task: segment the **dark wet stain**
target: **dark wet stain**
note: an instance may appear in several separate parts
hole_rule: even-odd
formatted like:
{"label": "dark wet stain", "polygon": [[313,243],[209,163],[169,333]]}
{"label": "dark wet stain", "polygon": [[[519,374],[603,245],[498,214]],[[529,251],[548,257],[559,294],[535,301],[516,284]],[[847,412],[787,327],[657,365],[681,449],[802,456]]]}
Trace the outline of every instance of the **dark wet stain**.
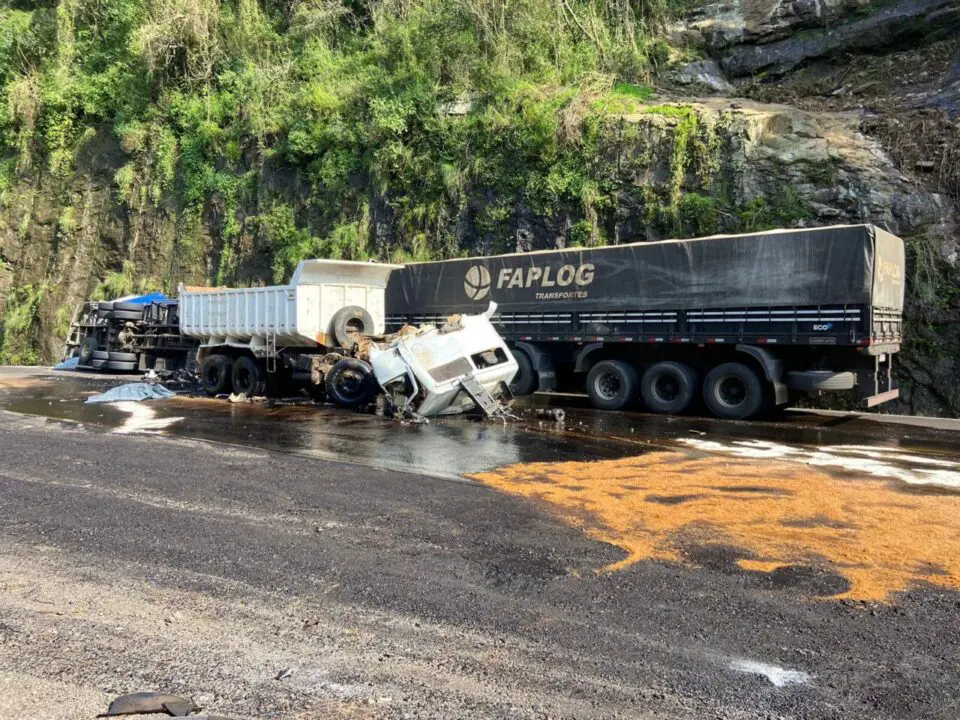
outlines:
{"label": "dark wet stain", "polygon": [[929,576],[949,576],[950,572],[942,566],[934,563],[920,563],[916,569],[917,574]]}
{"label": "dark wet stain", "polygon": [[739,560],[752,557],[749,553],[738,547],[725,544],[711,543],[692,543],[682,542],[680,550],[681,556],[692,563],[704,568],[727,574],[743,572],[737,564]]}
{"label": "dark wet stain", "polygon": [[821,568],[803,565],[787,565],[768,572],[745,570],[740,571],[750,576],[761,586],[765,586],[775,589],[785,589],[801,591],[808,594],[827,597],[848,592],[852,586],[848,579],[837,573]]}
{"label": "dark wet stain", "polygon": [[786,520],[781,522],[781,526],[807,529],[820,527],[838,529],[856,529],[856,525],[843,522],[843,521],[820,514],[812,517]]}
{"label": "dark wet stain", "polygon": [[755,559],[750,552],[738,547],[724,544],[707,543],[705,544],[685,544],[681,551],[682,556],[689,561],[703,568],[724,574],[741,576],[756,587],[760,588],[798,591],[806,595],[826,597],[847,592],[852,586],[848,579],[837,573],[827,569],[810,565],[785,565],[768,572],[759,570],[746,569],[737,564],[741,560]]}
{"label": "dark wet stain", "polygon": [[940,485],[926,484],[898,483],[896,486],[897,491],[903,494],[912,495],[935,495],[960,496],[960,488],[950,487]]}
{"label": "dark wet stain", "polygon": [[489,555],[484,571],[484,580],[493,587],[514,589],[515,590],[541,586],[550,581],[568,575],[567,570],[550,558],[516,547],[486,548]]}
{"label": "dark wet stain", "polygon": [[646,501],[664,505],[677,505],[702,498],[707,496],[700,494],[687,494],[685,495],[647,495],[645,498]]}
{"label": "dark wet stain", "polygon": [[764,486],[756,486],[744,485],[742,486],[735,486],[719,487],[713,488],[722,492],[737,493],[760,494],[768,494],[780,496],[788,496],[793,494],[790,491],[780,488]]}

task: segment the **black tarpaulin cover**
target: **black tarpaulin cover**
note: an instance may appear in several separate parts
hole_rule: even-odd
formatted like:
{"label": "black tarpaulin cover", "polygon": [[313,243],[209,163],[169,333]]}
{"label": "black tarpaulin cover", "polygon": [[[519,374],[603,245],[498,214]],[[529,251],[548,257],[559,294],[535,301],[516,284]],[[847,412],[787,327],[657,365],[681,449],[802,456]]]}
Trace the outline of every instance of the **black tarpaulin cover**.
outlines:
{"label": "black tarpaulin cover", "polygon": [[481,312],[492,299],[502,312],[570,312],[855,304],[900,309],[903,304],[904,253],[902,240],[870,225],[762,232],[751,234],[526,253],[412,264],[392,274],[387,290],[387,314]]}

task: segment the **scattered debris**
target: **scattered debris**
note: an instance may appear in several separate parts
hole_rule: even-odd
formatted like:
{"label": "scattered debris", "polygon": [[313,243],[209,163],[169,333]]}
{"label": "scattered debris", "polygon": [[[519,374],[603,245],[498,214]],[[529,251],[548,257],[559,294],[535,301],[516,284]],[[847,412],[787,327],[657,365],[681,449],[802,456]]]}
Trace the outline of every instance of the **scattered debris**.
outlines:
{"label": "scattered debris", "polygon": [[176,394],[162,385],[143,383],[130,383],[115,387],[103,393],[86,398],[85,403],[90,404],[124,402],[138,402],[172,397]]}
{"label": "scattered debris", "polygon": [[544,418],[552,420],[558,423],[563,423],[565,420],[565,411],[561,408],[538,408],[534,410],[535,417]]}
{"label": "scattered debris", "polygon": [[199,390],[201,386],[199,374],[188,370],[179,369],[175,370],[148,371],[145,377],[148,380],[157,380],[169,389],[192,390]]}
{"label": "scattered debris", "polygon": [[275,676],[275,680],[281,681],[290,677],[294,674],[295,670],[292,668],[284,668]]}
{"label": "scattered debris", "polygon": [[201,707],[195,705],[192,700],[171,694],[159,692],[138,692],[116,698],[110,705],[107,712],[101,714],[96,717],[108,717],[130,715],[163,713],[175,717],[184,717],[195,711],[201,711]]}
{"label": "scattered debris", "polygon": [[241,403],[246,403],[248,400],[246,393],[231,393],[227,398],[229,402],[234,404]]}

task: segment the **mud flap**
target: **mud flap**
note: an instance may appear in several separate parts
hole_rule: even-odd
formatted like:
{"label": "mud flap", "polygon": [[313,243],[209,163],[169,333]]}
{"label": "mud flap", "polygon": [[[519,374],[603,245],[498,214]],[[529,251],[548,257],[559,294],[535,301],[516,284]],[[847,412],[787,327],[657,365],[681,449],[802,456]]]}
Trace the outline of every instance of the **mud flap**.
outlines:
{"label": "mud flap", "polygon": [[899,390],[893,377],[893,354],[884,354],[872,356],[874,368],[857,370],[857,379],[860,390],[862,405],[866,408],[872,408],[895,399],[899,398]]}

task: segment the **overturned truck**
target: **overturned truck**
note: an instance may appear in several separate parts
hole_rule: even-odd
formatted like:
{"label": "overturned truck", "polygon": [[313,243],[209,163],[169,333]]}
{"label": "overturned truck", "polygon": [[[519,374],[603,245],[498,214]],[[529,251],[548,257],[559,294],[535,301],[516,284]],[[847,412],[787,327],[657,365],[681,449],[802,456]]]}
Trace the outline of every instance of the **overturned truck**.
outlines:
{"label": "overturned truck", "polygon": [[383,264],[314,259],[301,261],[288,285],[246,288],[217,288],[179,287],[180,333],[199,342],[197,357],[203,388],[210,396],[236,392],[250,396],[282,394],[289,390],[306,389],[312,396],[349,409],[368,405],[383,393],[396,411],[408,416],[450,414],[476,407],[489,416],[503,411],[499,401],[509,394],[508,386],[518,366],[505,342],[497,334],[486,315],[452,317],[442,323],[402,327],[389,336],[384,333],[384,295],[389,275],[401,266]]}

